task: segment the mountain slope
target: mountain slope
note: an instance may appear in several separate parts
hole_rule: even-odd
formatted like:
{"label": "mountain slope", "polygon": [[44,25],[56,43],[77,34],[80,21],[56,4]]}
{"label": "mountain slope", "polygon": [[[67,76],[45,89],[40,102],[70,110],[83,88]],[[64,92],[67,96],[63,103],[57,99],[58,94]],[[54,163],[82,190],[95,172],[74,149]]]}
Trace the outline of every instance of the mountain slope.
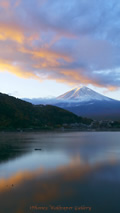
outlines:
{"label": "mountain slope", "polygon": [[88,89],[90,88],[83,86],[85,87],[80,88],[82,87],[75,88],[62,95],[58,97],[57,96],[57,100],[70,101],[77,101],[81,102],[83,101],[98,100],[107,100],[107,101],[111,100],[111,99],[96,92],[91,89]]}
{"label": "mountain slope", "polygon": [[81,87],[83,88],[76,88],[72,90],[71,90],[64,94],[56,98],[56,106],[58,106],[74,113],[80,116],[102,120],[110,119],[115,120],[119,120],[120,118],[120,101],[117,101],[113,99],[111,99],[96,92],[86,87]]}
{"label": "mountain slope", "polygon": [[12,129],[21,128],[42,128],[46,127],[46,125],[50,127],[54,127],[57,125],[61,125],[65,123],[71,124],[69,123],[84,122],[89,122],[89,120],[82,118],[79,117],[70,112],[55,106],[45,105],[47,106],[41,105],[32,105],[32,104],[13,97],[5,94],[0,93],[0,129],[8,128],[14,128]]}

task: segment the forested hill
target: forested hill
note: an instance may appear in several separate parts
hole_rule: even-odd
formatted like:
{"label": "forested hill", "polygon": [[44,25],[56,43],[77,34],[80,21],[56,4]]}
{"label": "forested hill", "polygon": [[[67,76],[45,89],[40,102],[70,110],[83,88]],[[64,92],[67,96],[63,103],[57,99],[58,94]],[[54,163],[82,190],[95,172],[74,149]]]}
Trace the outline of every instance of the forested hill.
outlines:
{"label": "forested hill", "polygon": [[86,123],[88,124],[92,121],[89,119],[87,119],[80,117],[77,116],[72,113],[58,107],[53,106],[49,105],[43,106],[45,105],[36,105],[36,106],[29,103],[8,95],[0,93],[0,129],[8,129],[27,128],[41,128],[58,127],[62,125],[62,124],[81,123]]}

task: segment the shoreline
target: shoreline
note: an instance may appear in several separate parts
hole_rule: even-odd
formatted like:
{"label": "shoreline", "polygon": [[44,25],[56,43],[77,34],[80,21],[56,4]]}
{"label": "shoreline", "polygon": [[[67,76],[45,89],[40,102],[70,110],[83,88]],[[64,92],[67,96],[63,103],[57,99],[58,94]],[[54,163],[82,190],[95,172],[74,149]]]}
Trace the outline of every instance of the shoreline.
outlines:
{"label": "shoreline", "polygon": [[34,132],[38,133],[47,132],[120,132],[120,128],[111,128],[107,129],[103,128],[95,129],[88,129],[72,128],[63,128],[65,129],[58,128],[54,128],[52,129],[19,129],[19,130],[17,129],[13,129],[9,130],[11,129],[6,129],[0,130],[0,133],[30,133]]}

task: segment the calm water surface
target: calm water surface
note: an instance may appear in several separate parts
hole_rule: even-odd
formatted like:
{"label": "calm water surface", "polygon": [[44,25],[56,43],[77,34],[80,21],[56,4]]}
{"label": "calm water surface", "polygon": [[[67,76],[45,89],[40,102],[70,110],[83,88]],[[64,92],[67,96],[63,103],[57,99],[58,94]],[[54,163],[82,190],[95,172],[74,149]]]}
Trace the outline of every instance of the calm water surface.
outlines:
{"label": "calm water surface", "polygon": [[[54,212],[62,213],[67,212],[75,212],[84,213],[88,212],[99,213],[120,213],[120,132],[62,132],[60,133],[50,132],[48,133],[0,133],[0,213],[11,213]],[[71,207],[71,209],[66,210],[62,207]],[[43,211],[41,207],[47,207]],[[85,209],[81,207],[90,207]],[[42,149],[40,150],[34,150],[36,149]]]}

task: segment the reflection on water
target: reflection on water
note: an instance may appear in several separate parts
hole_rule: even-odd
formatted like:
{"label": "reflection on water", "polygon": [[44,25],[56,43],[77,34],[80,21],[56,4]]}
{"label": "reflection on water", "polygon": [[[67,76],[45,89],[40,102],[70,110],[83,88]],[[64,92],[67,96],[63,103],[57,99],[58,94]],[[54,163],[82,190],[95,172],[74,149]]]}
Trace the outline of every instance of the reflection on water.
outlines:
{"label": "reflection on water", "polygon": [[[120,192],[120,133],[118,132],[97,133],[93,132],[72,132],[70,133],[10,133],[1,133],[0,136],[0,213],[8,213],[53,212],[84,212],[107,213],[120,212],[120,206],[119,202]],[[51,206],[71,207],[75,207],[67,210],[51,210]],[[32,209],[32,207],[47,207],[49,210]],[[91,212],[90,209],[83,210],[74,208],[83,207],[81,206],[91,207]]]}

